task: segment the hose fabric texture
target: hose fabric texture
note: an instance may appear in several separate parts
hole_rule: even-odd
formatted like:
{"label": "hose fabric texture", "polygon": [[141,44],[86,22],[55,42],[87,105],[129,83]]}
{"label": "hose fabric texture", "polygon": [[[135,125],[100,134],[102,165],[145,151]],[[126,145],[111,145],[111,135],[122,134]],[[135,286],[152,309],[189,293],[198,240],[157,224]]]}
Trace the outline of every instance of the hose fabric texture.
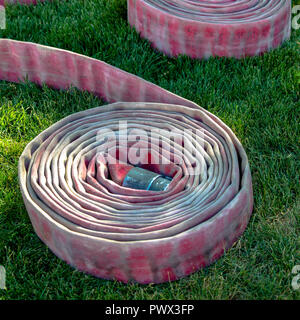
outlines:
{"label": "hose fabric texture", "polygon": [[[245,229],[252,213],[253,199],[251,175],[247,156],[241,144],[233,132],[218,118],[200,106],[138,77],[98,60],[68,51],[32,43],[0,38],[0,79],[13,82],[22,82],[25,78],[39,85],[45,84],[55,89],[66,89],[73,86],[81,90],[86,90],[104,99],[111,104],[73,114],[56,123],[41,133],[27,145],[19,160],[18,170],[20,186],[24,202],[34,229],[38,236],[58,257],[80,270],[98,277],[126,282],[133,280],[142,284],[170,281],[186,276],[210,264],[223,255],[225,250],[231,247]],[[139,166],[172,178],[168,189],[162,192],[139,190],[123,187],[118,179],[119,165],[110,163],[109,156],[123,163]],[[129,1],[137,6],[143,1]],[[192,1],[185,1],[192,6],[196,4]],[[225,1],[227,10],[231,2]],[[263,1],[267,8],[270,1]],[[282,0],[283,6],[277,8],[287,8]],[[183,140],[175,139],[184,136]],[[180,4],[180,0],[172,2]],[[247,1],[237,1],[241,4]],[[277,4],[281,1],[272,1]]]}
{"label": "hose fabric texture", "polygon": [[[285,40],[289,39],[291,32],[291,0],[285,0],[193,0],[127,0],[128,14],[128,22],[140,33],[141,37],[148,39],[155,48],[170,56],[175,56],[182,54],[195,58],[208,58],[212,56],[223,56],[239,58],[258,55],[280,46]],[[0,0],[0,5],[11,3],[36,4],[38,0]],[[50,0],[39,0],[43,2]]]}
{"label": "hose fabric texture", "polygon": [[240,58],[246,56],[258,55],[279,46],[290,37],[291,23],[291,0],[225,0],[221,1],[181,0],[128,0],[128,21],[140,33],[141,37],[148,39],[157,49],[171,56],[176,56],[180,54],[184,54],[193,58],[207,58],[211,56],[223,56]]}
{"label": "hose fabric texture", "polygon": [[[110,102],[115,103],[73,114],[48,128],[27,145],[19,161],[19,180],[24,201],[35,231],[40,238],[57,256],[78,269],[105,279],[115,279],[126,282],[132,280],[142,283],[158,283],[183,277],[215,261],[232,245],[245,229],[251,215],[253,203],[251,175],[245,151],[233,132],[218,118],[199,106],[140,78],[98,60],[63,50],[25,42],[0,39],[0,79],[14,82],[18,82],[25,78],[40,85],[44,83],[54,88],[65,89],[71,86],[94,93]],[[131,164],[130,152],[140,151],[139,161],[146,168],[173,178],[169,188],[162,192],[138,190],[123,187],[108,177],[110,168],[101,152],[103,145],[115,153],[117,158]],[[167,134],[176,130],[176,134],[184,132],[186,138],[181,144]],[[141,130],[138,141],[128,139],[131,130]],[[108,134],[115,133],[117,144],[104,143]],[[127,128],[120,127],[120,121],[126,121]],[[150,141],[148,132],[156,128],[157,132],[152,133]],[[150,151],[153,161],[148,162],[149,153],[142,150]]]}

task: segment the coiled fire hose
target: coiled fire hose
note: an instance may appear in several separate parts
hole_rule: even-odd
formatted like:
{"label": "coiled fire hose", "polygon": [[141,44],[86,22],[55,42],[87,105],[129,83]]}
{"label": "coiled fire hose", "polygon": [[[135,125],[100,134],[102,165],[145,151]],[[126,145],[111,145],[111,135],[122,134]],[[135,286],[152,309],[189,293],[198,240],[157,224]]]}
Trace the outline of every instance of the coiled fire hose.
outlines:
{"label": "coiled fire hose", "polygon": [[[142,79],[98,60],[63,50],[35,44],[5,39],[0,39],[0,79],[17,82],[25,78],[40,85],[44,83],[54,88],[65,89],[71,86],[90,91],[110,102],[123,101],[73,114],[58,122],[40,134],[27,145],[19,160],[19,179],[24,202],[35,231],[40,238],[57,256],[78,269],[102,278],[125,281],[134,280],[141,283],[157,283],[177,279],[211,263],[217,259],[232,245],[245,229],[252,211],[253,201],[251,175],[246,154],[241,144],[231,130],[217,117],[195,104]],[[167,189],[161,192],[128,188],[121,185],[122,163],[141,167],[150,171],[162,174],[172,179]],[[120,160],[120,164],[107,162],[106,149],[111,157]]]}
{"label": "coiled fire hose", "polygon": [[[27,79],[39,85],[46,84],[55,89],[66,89],[71,86],[88,91],[111,103],[107,105],[73,114],[56,123],[40,134],[27,145],[19,160],[19,178],[22,195],[34,229],[42,241],[60,258],[80,270],[105,279],[115,279],[125,282],[132,280],[142,283],[159,283],[180,278],[214,262],[229,248],[244,231],[251,215],[253,204],[251,175],[247,156],[240,142],[231,130],[218,118],[198,105],[131,74],[98,60],[68,51],[32,43],[0,39],[0,79],[15,82]],[[133,168],[140,168],[169,179],[167,186],[159,191],[149,188],[145,190],[125,185],[125,179]],[[287,8],[286,2],[274,0],[273,4],[280,14]],[[234,1],[224,1],[226,9]],[[263,1],[265,9],[270,7],[269,1]],[[143,1],[130,1],[137,6]],[[284,28],[282,39],[289,32]],[[276,22],[271,33],[275,36]],[[190,5],[195,5],[194,1],[185,1]],[[236,1],[241,4],[247,1]]]}
{"label": "coiled fire hose", "polygon": [[128,18],[130,25],[134,26],[141,36],[149,40],[156,48],[165,53],[172,56],[184,54],[193,58],[207,58],[211,56],[223,56],[240,58],[246,56],[258,55],[278,46],[284,41],[290,37],[291,23],[291,0],[225,0],[221,1],[213,0],[128,0]]}

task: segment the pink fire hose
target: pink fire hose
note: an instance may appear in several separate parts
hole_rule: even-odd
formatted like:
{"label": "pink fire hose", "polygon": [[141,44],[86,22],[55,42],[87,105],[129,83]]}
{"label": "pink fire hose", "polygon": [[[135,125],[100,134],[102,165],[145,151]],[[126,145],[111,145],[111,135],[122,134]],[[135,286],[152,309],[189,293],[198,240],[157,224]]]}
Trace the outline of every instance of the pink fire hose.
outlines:
{"label": "pink fire hose", "polygon": [[[291,27],[291,0],[286,0],[127,0],[128,8],[128,22],[140,33],[141,37],[148,39],[154,47],[168,55],[173,56],[184,54],[193,58],[207,58],[211,56],[222,56],[239,58],[261,54],[279,46],[290,37]],[[0,5],[11,3],[36,4],[37,0],[0,0]],[[50,0],[39,0],[43,2]]]}
{"label": "pink fire hose", "polygon": [[[218,118],[198,105],[131,74],[114,67],[102,61],[64,50],[27,42],[0,39],[0,79],[13,82],[20,82],[26,78],[39,85],[46,84],[52,88],[63,89],[74,86],[81,90],[86,90],[113,104],[107,105],[73,114],[56,123],[40,134],[27,145],[19,160],[19,178],[22,195],[34,229],[42,241],[60,258],[80,270],[105,279],[115,279],[125,282],[132,280],[141,283],[158,283],[175,280],[210,264],[223,255],[224,251],[231,247],[247,226],[253,207],[253,198],[251,176],[248,160],[242,145],[232,131]],[[122,181],[127,171],[126,164],[140,167],[163,175],[172,179],[167,189],[163,191],[140,190],[123,186]],[[289,12],[285,1],[275,1],[279,12]],[[129,6],[144,3],[151,1],[129,1]],[[226,10],[235,1],[223,1]],[[114,164],[109,161],[110,156],[122,164]],[[187,7],[195,5],[196,1],[186,1]],[[207,2],[207,8],[211,8],[213,2]],[[267,9],[269,1],[263,1]],[[179,5],[182,1],[172,1]],[[236,1],[241,4],[248,1]],[[254,4],[258,1],[248,0]],[[273,36],[277,33],[272,29]]]}
{"label": "pink fire hose", "polygon": [[291,0],[285,0],[209,0],[128,0],[128,21],[140,33],[141,37],[148,39],[154,47],[170,56],[176,56],[181,53],[194,58],[207,58],[211,56],[223,56],[240,58],[246,56],[258,55],[277,47],[290,37],[291,23]]}
{"label": "pink fire hose", "polygon": [[[25,78],[40,85],[44,83],[54,88],[65,89],[71,86],[94,93],[110,102],[123,101],[73,114],[48,128],[27,145],[19,161],[19,180],[24,201],[35,231],[41,239],[57,256],[78,269],[102,278],[125,281],[134,280],[141,283],[157,283],[177,279],[211,263],[220,257],[232,245],[245,229],[252,211],[253,201],[251,175],[245,151],[233,132],[217,117],[195,104],[142,79],[95,59],[63,50],[30,43],[0,39],[0,79],[17,82]],[[134,165],[136,150],[140,151],[139,161],[146,169],[169,176],[172,180],[167,190],[162,192],[139,190],[123,187],[118,180],[119,166],[107,164],[103,151],[107,150],[114,151],[117,159]],[[185,140],[179,141],[175,138],[184,134]],[[139,135],[139,139],[129,140],[132,135]],[[176,135],[173,140],[169,133]]]}

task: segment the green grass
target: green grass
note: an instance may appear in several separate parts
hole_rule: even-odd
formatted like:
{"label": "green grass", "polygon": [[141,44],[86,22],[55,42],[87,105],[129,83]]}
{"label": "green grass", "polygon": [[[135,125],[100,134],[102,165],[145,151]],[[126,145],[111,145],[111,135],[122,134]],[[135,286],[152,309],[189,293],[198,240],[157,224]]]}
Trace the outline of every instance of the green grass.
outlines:
{"label": "green grass", "polygon": [[0,265],[5,266],[7,275],[6,290],[0,290],[0,299],[300,299],[300,290],[294,291],[291,286],[293,265],[300,264],[299,245],[300,208],[299,189],[299,115],[300,111],[298,74],[299,70],[299,31],[293,31],[292,38],[280,48],[262,56],[240,60],[221,58],[212,58],[206,61],[193,60],[187,57],[169,58],[156,51],[127,24],[126,0],[71,0],[41,4],[35,7],[11,6],[7,7],[7,30],[0,30],[0,37],[36,42],[70,50],[100,59],[144,78],[197,103],[216,115],[232,128],[242,143],[249,157],[253,178],[254,200],[254,211],[247,229],[238,242],[216,263],[188,277],[175,282],[156,285],[125,284],[98,279],[75,270],[57,258],[38,238],[33,230],[19,191],[17,175],[17,161],[26,144],[51,124],[71,113],[104,104],[91,94],[73,89],[63,92],[52,90],[46,87],[41,88],[29,83],[22,84],[0,83]]}

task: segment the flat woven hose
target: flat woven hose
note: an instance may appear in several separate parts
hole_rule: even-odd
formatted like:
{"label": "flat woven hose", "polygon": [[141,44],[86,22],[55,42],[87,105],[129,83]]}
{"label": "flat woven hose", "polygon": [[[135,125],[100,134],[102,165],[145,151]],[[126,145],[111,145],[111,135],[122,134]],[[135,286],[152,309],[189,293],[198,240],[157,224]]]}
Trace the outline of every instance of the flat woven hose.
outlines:
{"label": "flat woven hose", "polygon": [[[26,78],[39,85],[46,84],[55,89],[66,89],[72,86],[88,91],[111,103],[107,105],[73,114],[56,123],[40,134],[27,145],[19,160],[19,181],[24,202],[35,231],[42,241],[60,258],[80,270],[105,279],[115,279],[125,282],[132,280],[141,283],[158,283],[175,280],[210,264],[223,255],[224,251],[231,247],[247,226],[253,207],[253,198],[251,176],[248,160],[242,145],[232,131],[218,118],[198,105],[131,74],[98,60],[68,51],[27,42],[0,39],[0,79],[18,83]],[[132,155],[137,155],[144,168],[173,178],[167,191],[157,192],[126,188],[111,178],[112,172],[106,157],[107,150],[123,161],[135,165]],[[184,136],[184,141],[175,139]],[[129,139],[133,136],[140,139]]]}
{"label": "flat woven hose", "polygon": [[[18,82],[26,77],[37,84],[45,83],[51,87],[65,89],[71,86],[94,93],[110,102],[123,101],[73,114],[48,128],[27,145],[19,161],[19,180],[25,205],[36,233],[57,256],[78,269],[102,278],[125,281],[134,280],[141,283],[158,283],[179,278],[210,264],[222,255],[232,245],[245,229],[252,211],[253,201],[251,175],[246,154],[241,144],[231,130],[217,117],[192,102],[175,95],[153,84],[98,60],[63,50],[30,43],[0,39],[0,79]],[[117,150],[118,156],[131,164],[130,153],[140,149],[140,162],[147,164],[149,154],[142,151],[151,149],[150,169],[172,177],[172,181],[167,191],[159,192],[129,189],[121,186],[108,177],[108,166],[103,155],[103,146]],[[167,134],[174,131],[179,134],[183,132],[186,140],[179,142]],[[135,133],[131,130],[140,130],[138,144],[127,138]],[[111,137],[114,132],[117,144],[104,143],[107,137]],[[149,134],[153,129],[157,129],[153,134]],[[122,126],[126,120],[126,127]]]}
{"label": "flat woven hose", "polygon": [[[140,33],[141,37],[148,39],[154,47],[168,55],[173,56],[184,54],[193,58],[208,58],[212,56],[223,56],[239,58],[258,55],[280,46],[285,40],[289,39],[291,32],[291,0],[177,0],[127,0],[128,12],[128,22]],[[7,3],[37,4],[37,0],[0,0],[0,5]],[[43,2],[50,0],[39,0]]]}
{"label": "flat woven hose", "polygon": [[246,56],[258,55],[280,45],[290,37],[291,23],[291,0],[208,0],[204,1],[198,0],[128,0],[128,21],[140,34],[144,38],[148,39],[157,49],[171,56],[182,54],[195,58],[207,58],[211,56],[223,56],[240,58]]}

